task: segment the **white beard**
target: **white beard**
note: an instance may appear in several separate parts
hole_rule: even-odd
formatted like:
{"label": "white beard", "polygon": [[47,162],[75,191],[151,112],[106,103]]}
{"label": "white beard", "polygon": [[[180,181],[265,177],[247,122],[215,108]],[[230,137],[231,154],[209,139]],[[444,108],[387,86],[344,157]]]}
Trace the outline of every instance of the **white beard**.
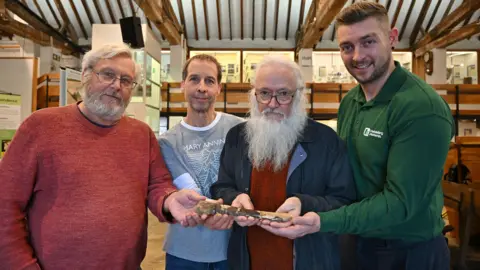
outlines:
{"label": "white beard", "polygon": [[291,105],[292,107],[290,116],[280,121],[271,120],[266,117],[264,113],[271,112],[281,113],[280,111],[267,108],[260,114],[257,102],[252,90],[250,97],[251,115],[246,124],[246,139],[248,143],[248,156],[254,168],[258,170],[264,168],[268,161],[271,163],[275,172],[281,170],[289,160],[290,153],[302,134],[307,120],[307,115],[305,107],[306,103],[306,99],[302,91],[297,92]]}
{"label": "white beard", "polygon": [[[86,85],[83,90],[83,101],[87,109],[92,113],[103,119],[108,120],[115,121],[120,119],[123,115],[130,101],[131,100],[123,100],[120,94],[108,90],[108,89],[101,92],[97,92],[93,93],[88,90],[88,85]],[[101,99],[104,94],[112,95],[117,97],[120,100],[118,105],[113,101],[108,103],[104,103]]]}

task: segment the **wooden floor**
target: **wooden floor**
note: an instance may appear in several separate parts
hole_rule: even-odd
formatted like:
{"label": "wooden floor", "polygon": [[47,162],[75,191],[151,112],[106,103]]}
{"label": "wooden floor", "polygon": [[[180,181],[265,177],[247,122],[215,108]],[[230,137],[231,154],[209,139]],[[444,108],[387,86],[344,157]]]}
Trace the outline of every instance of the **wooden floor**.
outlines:
{"label": "wooden floor", "polygon": [[156,217],[149,211],[149,217],[148,240],[148,244],[147,249],[146,256],[141,266],[143,270],[161,270],[165,269],[165,254],[163,251],[163,243],[167,227],[167,223],[160,223]]}

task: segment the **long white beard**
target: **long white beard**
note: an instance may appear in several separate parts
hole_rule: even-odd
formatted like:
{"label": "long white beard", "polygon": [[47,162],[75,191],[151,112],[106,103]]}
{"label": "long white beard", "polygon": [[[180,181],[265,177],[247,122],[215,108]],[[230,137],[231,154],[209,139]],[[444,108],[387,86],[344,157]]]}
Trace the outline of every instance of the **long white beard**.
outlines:
{"label": "long white beard", "polygon": [[264,113],[271,112],[281,113],[280,111],[267,108],[260,114],[257,102],[253,94],[250,95],[251,115],[246,124],[246,139],[248,143],[248,155],[253,167],[259,170],[265,167],[268,160],[272,165],[275,172],[279,171],[285,166],[289,159],[290,154],[302,133],[306,124],[307,116],[305,108],[306,100],[303,92],[297,92],[293,102],[290,116],[280,121],[271,120],[266,117]]}

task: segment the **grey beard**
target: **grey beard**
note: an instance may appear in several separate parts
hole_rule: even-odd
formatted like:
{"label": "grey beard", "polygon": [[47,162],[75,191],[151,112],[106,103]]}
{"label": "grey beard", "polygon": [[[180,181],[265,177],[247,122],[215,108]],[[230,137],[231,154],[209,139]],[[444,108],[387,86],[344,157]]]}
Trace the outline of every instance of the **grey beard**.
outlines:
{"label": "grey beard", "polygon": [[[100,118],[111,121],[119,120],[123,116],[124,112],[130,101],[130,98],[126,103],[120,96],[113,93],[109,93],[109,91],[97,92],[92,94],[87,89],[85,93],[83,101],[87,109],[93,114],[94,114]],[[120,104],[113,103],[113,101],[110,103],[105,103],[101,101],[101,96],[107,94],[117,96],[120,100]]]}
{"label": "grey beard", "polygon": [[297,92],[297,95],[292,103],[291,115],[278,122],[273,120],[270,120],[263,114],[274,111],[280,114],[277,110],[265,109],[262,114],[259,112],[257,102],[251,95],[251,115],[246,124],[246,137],[248,144],[248,155],[251,162],[255,169],[260,169],[264,168],[267,162],[271,162],[274,171],[276,172],[282,169],[289,160],[290,154],[297,142],[299,137],[301,136],[306,125],[307,115],[305,108],[305,98],[302,92]]}

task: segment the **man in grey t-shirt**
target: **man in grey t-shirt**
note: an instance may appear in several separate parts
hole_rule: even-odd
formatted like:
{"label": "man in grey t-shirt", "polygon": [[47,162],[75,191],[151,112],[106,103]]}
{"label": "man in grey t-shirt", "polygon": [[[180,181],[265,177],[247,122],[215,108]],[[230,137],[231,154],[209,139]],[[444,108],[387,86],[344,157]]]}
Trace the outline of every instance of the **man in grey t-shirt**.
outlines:
{"label": "man in grey t-shirt", "polygon": [[[197,55],[188,60],[183,70],[182,87],[188,104],[186,117],[178,124],[163,134],[159,141],[164,159],[171,174],[176,187],[180,189],[192,189],[203,195],[210,197],[209,187],[216,181],[219,167],[219,161],[226,135],[230,128],[242,122],[242,118],[214,111],[216,96],[220,95],[221,68],[218,62],[214,57],[206,55]],[[164,247],[166,254],[166,269],[204,269],[227,270],[226,260],[230,229],[234,219],[225,216],[206,219],[206,226],[184,227],[177,224],[170,224],[166,237]]]}

